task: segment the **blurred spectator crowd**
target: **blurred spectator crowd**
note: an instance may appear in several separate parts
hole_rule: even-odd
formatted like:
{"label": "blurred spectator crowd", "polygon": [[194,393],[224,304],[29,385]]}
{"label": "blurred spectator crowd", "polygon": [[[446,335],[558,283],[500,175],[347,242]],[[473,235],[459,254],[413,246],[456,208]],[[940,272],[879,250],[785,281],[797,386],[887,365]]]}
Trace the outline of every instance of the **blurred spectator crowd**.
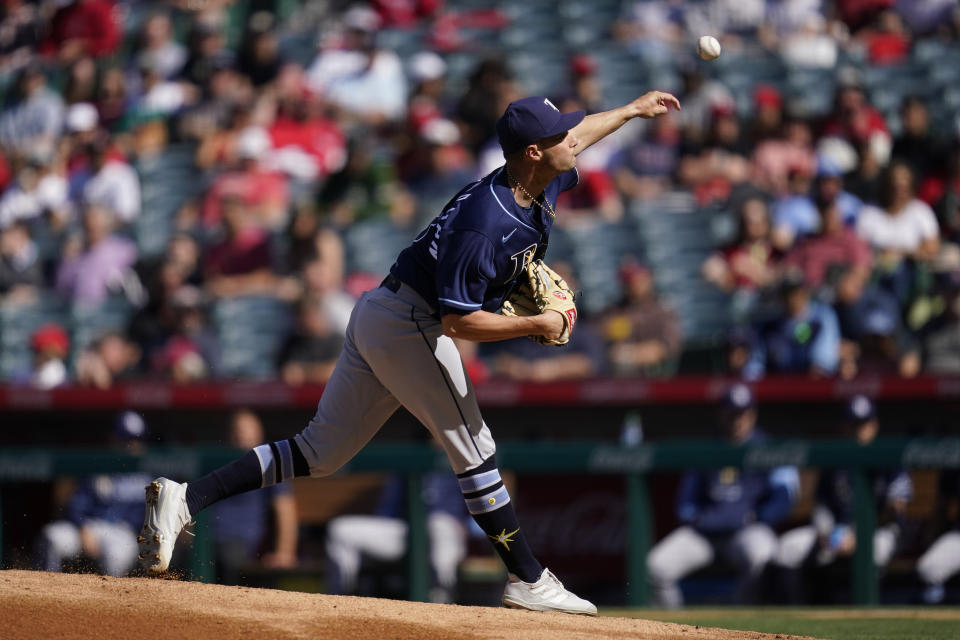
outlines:
{"label": "blurred spectator crowd", "polygon": [[[398,253],[460,187],[503,163],[493,126],[509,100],[532,94],[548,95],[563,109],[612,109],[653,88],[675,92],[684,110],[649,122],[635,122],[579,156],[580,185],[562,197],[548,258],[582,293],[583,321],[567,350],[536,349],[523,339],[492,346],[461,345],[472,374],[530,380],[616,375],[666,376],[689,372],[723,372],[754,379],[772,372],[852,378],[866,371],[905,376],[960,373],[960,64],[960,11],[953,0],[636,0],[485,2],[470,0],[377,0],[367,3],[285,0],[212,0],[160,2],[11,0],[3,4],[0,36],[0,379],[46,387],[72,382],[104,388],[124,379],[147,377],[184,383],[209,378],[280,378],[292,384],[326,381],[338,356],[353,299],[379,282]],[[693,42],[707,32],[720,38],[725,52],[713,63],[695,59]]]}

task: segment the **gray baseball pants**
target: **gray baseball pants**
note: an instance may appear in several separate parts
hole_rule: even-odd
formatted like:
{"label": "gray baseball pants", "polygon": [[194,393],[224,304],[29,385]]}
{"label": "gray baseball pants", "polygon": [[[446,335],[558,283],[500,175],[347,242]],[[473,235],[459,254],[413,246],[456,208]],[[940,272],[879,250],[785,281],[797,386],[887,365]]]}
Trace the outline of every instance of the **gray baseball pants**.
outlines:
{"label": "gray baseball pants", "polygon": [[940,536],[920,558],[917,565],[917,571],[920,577],[928,585],[941,585],[960,570],[960,531],[950,531]]}
{"label": "gray baseball pants", "polygon": [[326,386],[314,418],[295,439],[308,463],[312,477],[331,475],[364,447],[393,413],[402,405],[426,427],[446,453],[454,472],[459,474],[474,468],[495,453],[494,440],[480,413],[473,387],[453,340],[443,334],[441,324],[428,304],[410,287],[402,284],[396,293],[382,286],[363,294],[353,310],[347,330],[344,347],[332,377]]}
{"label": "gray baseball pants", "polygon": [[689,526],[681,526],[666,536],[651,549],[647,561],[648,572],[654,588],[655,603],[659,606],[673,608],[683,605],[683,597],[678,585],[679,580],[713,562],[718,552],[739,571],[741,580],[739,599],[745,601],[750,599],[752,587],[776,551],[776,536],[770,527],[762,523],[752,523],[729,535],[709,538]]}
{"label": "gray baseball pants", "polygon": [[[817,545],[820,535],[816,526],[811,524],[789,530],[781,535],[777,552],[774,562],[778,566],[789,569],[796,569],[801,567],[814,550]],[[882,568],[887,566],[892,558],[895,550],[898,536],[896,527],[886,526],[877,528],[874,535],[873,548],[874,563],[878,567]],[[822,563],[833,556],[825,556],[818,561]]]}

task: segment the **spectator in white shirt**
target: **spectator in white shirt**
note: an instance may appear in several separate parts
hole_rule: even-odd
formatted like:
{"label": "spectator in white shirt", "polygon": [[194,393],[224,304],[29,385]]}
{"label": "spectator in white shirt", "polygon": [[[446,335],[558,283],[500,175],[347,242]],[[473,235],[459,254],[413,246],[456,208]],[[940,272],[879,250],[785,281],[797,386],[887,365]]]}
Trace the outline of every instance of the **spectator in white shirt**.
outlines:
{"label": "spectator in white shirt", "polygon": [[167,79],[175,77],[183,67],[187,58],[186,48],[173,39],[173,31],[169,15],[158,13],[149,17],[143,25],[137,58],[138,66],[148,66],[155,69],[163,78]]}
{"label": "spectator in white shirt", "polygon": [[31,156],[17,174],[15,183],[8,188],[0,198],[0,228],[4,228],[18,221],[30,222],[45,214],[50,214],[59,221],[64,221],[70,216],[71,207],[68,198],[68,183],[64,177],[52,169],[46,158],[35,156]]}
{"label": "spectator in white shirt", "polygon": [[790,66],[806,68],[833,69],[836,65],[838,57],[837,39],[827,32],[828,25],[824,17],[816,13],[808,15],[802,24],[802,28],[793,33],[787,33],[780,42],[780,51],[783,58]]}
{"label": "spectator in white shirt", "polygon": [[309,87],[329,102],[361,122],[374,125],[401,119],[405,115],[407,88],[407,82],[401,61],[395,53],[377,48],[375,44],[375,34],[380,25],[380,17],[372,9],[357,6],[350,9],[342,16],[345,29],[342,48],[332,48],[322,51],[307,70]]}
{"label": "spectator in white shirt", "polygon": [[882,181],[881,207],[867,205],[861,211],[857,219],[856,232],[870,244],[883,262],[895,262],[907,257],[925,261],[935,257],[939,249],[939,228],[935,214],[927,204],[915,197],[913,172],[904,162],[894,162],[889,167]]}
{"label": "spectator in white shirt", "polygon": [[83,199],[85,205],[98,205],[112,211],[121,225],[129,224],[139,216],[141,208],[140,186],[138,177],[134,169],[111,148],[109,139],[103,138],[97,140],[93,147],[93,174],[83,188]]}
{"label": "spectator in white shirt", "polygon": [[857,217],[856,231],[874,250],[874,270],[880,277],[881,283],[897,297],[901,304],[907,304],[912,293],[917,263],[929,263],[937,256],[940,246],[940,231],[936,217],[930,206],[915,197],[913,171],[903,161],[894,161],[888,168],[881,178],[880,207],[869,205],[863,207]]}

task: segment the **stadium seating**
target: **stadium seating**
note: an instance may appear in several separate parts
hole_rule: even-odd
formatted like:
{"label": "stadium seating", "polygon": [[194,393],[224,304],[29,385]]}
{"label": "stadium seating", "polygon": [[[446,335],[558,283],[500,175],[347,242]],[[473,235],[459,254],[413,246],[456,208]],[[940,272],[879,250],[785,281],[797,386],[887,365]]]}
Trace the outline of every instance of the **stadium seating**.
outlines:
{"label": "stadium seating", "polygon": [[178,210],[189,198],[201,194],[206,185],[194,166],[195,147],[191,144],[177,144],[169,147],[155,157],[140,159],[134,165],[140,179],[142,207],[140,217],[135,221],[133,232],[142,259],[150,260],[161,255],[165,249],[173,230],[174,217]]}
{"label": "stadium seating", "polygon": [[218,339],[221,358],[219,375],[232,378],[249,379],[268,379],[276,376],[276,361],[284,340],[292,328],[292,316],[288,304],[274,298],[251,296],[220,299],[212,305],[211,317]]}
{"label": "stadium seating", "polygon": [[718,244],[717,239],[730,231],[729,217],[722,212],[697,207],[689,194],[677,190],[667,194],[655,202],[635,202],[630,213],[638,222],[647,261],[655,275],[656,285],[680,316],[686,343],[693,348],[714,342],[727,324],[727,297],[702,279],[700,272],[701,265]]}
{"label": "stadium seating", "polygon": [[347,257],[347,271],[368,273],[378,275],[387,273],[400,251],[408,245],[412,239],[412,233],[399,230],[390,220],[369,220],[351,225],[344,233],[344,241]]}
{"label": "stadium seating", "polygon": [[67,316],[65,307],[60,299],[52,294],[42,295],[34,302],[23,304],[0,304],[0,376],[4,379],[23,379],[32,369],[31,337],[34,331],[47,323],[56,323],[64,328],[67,323]]}
{"label": "stadium seating", "polygon": [[99,304],[77,304],[71,305],[68,311],[69,324],[71,337],[71,349],[74,361],[79,353],[104,334],[114,331],[125,333],[134,309],[128,300],[124,296],[116,295]]}

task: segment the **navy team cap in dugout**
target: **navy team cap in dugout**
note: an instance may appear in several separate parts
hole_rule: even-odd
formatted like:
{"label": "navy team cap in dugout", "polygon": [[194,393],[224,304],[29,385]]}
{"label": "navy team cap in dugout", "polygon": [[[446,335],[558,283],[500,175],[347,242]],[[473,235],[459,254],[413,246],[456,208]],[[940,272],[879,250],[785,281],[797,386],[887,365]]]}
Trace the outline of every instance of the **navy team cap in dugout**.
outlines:
{"label": "navy team cap in dugout", "polygon": [[742,383],[736,383],[729,388],[724,395],[721,401],[721,406],[724,410],[736,413],[744,412],[754,407],[756,403],[755,397],[750,387]]}
{"label": "navy team cap in dugout", "polygon": [[144,419],[137,413],[133,411],[124,411],[116,417],[114,424],[113,435],[118,439],[122,441],[130,441],[134,440],[141,441],[145,440],[147,436],[147,428]]}
{"label": "navy team cap in dugout", "polygon": [[535,96],[521,99],[510,103],[496,125],[497,136],[504,154],[508,155],[542,139],[552,137],[573,128],[582,121],[585,116],[584,109],[563,114],[548,98]]}
{"label": "navy team cap in dugout", "polygon": [[849,423],[859,424],[873,419],[876,415],[875,405],[870,398],[862,394],[857,394],[848,399],[844,407],[844,419]]}

